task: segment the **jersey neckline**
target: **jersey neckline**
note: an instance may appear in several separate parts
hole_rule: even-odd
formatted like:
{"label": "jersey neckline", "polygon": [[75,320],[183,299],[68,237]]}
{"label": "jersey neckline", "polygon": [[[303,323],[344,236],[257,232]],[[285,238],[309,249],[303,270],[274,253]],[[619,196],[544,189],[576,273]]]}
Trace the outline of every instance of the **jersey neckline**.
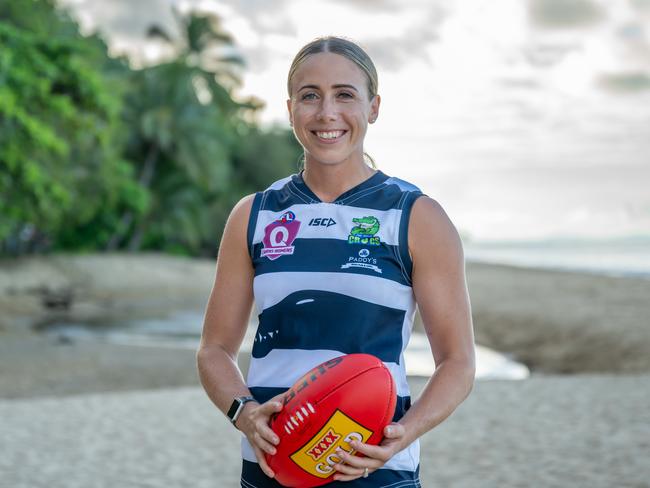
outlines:
{"label": "jersey neckline", "polygon": [[346,199],[362,191],[377,185],[388,179],[388,176],[378,169],[375,173],[362,182],[341,194],[336,199],[331,202],[324,202],[308,187],[303,178],[304,169],[292,176],[292,182],[302,193],[307,195],[312,201],[309,203],[329,203],[333,204],[337,203],[341,203]]}

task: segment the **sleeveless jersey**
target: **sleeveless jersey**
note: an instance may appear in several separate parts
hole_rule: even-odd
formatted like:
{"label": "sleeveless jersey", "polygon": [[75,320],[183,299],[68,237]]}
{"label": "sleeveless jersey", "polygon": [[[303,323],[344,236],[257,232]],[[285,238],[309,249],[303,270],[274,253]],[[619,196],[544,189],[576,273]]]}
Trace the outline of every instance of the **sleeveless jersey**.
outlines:
{"label": "sleeveless jersey", "polygon": [[[345,192],[331,203],[321,201],[304,182],[301,171],[278,181],[254,197],[248,224],[248,246],[254,269],[253,292],[259,323],[254,341],[247,382],[252,395],[261,403],[286,390],[307,371],[322,362],[342,354],[368,353],[379,357],[392,373],[397,387],[397,406],[394,421],[399,420],[411,405],[403,354],[410,337],[416,305],[411,285],[412,262],[408,251],[407,232],[410,213],[414,201],[423,194],[415,185],[378,171],[362,183]],[[325,486],[404,488],[419,485],[419,441],[415,441],[367,478],[348,482],[334,482]],[[242,439],[243,466],[241,483],[243,487],[281,487],[262,473],[248,439]]]}

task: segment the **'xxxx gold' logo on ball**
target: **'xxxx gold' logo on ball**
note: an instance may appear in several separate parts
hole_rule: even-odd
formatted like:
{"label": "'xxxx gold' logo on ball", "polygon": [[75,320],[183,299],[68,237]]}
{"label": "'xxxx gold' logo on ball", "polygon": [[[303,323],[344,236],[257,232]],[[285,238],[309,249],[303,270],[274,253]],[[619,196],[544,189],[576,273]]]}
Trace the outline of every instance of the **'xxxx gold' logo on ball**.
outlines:
{"label": "'xxxx gold' logo on ball", "polygon": [[336,454],[337,446],[353,455],[354,451],[349,444],[353,439],[365,443],[373,433],[343,413],[338,409],[318,433],[311,438],[308,442],[291,456],[292,460],[305,471],[320,478],[326,478],[334,472],[333,466],[342,460]]}
{"label": "'xxxx gold' logo on ball", "polygon": [[341,438],[341,435],[336,433],[330,428],[321,440],[320,438],[313,447],[307,451],[307,454],[313,458],[314,460],[318,460],[320,458],[331,448],[333,444]]}

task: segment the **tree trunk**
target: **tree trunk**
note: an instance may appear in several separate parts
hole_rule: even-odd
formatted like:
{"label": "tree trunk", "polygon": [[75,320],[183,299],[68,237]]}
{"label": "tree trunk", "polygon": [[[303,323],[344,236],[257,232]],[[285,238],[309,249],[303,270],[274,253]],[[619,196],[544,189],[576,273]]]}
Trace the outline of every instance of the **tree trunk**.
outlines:
{"label": "tree trunk", "polygon": [[[142,187],[149,188],[154,176],[159,154],[159,150],[158,145],[154,142],[149,147],[138,182]],[[133,211],[129,210],[122,215],[118,228],[111,237],[106,247],[107,252],[117,250],[129,228],[134,218]],[[138,224],[138,227],[134,233],[133,237],[129,243],[129,250],[135,251],[139,249],[142,235],[139,236],[138,239],[134,240],[138,233],[142,234],[144,230],[142,224]],[[131,248],[135,246],[135,250]]]}

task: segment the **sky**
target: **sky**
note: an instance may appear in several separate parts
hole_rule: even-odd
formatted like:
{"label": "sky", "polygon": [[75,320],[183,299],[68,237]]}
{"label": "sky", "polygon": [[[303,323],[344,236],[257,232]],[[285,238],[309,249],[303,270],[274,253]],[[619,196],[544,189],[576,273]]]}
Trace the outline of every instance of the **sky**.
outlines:
{"label": "sky", "polygon": [[232,34],[247,65],[239,96],[255,95],[267,104],[260,115],[260,123],[288,126],[286,76],[294,54],[311,39],[324,35],[341,35],[359,42],[373,59],[379,73],[380,113],[377,122],[369,127],[364,147],[383,172],[412,182],[441,204],[464,238],[480,241],[564,238],[610,238],[650,234],[650,0],[244,0],[138,0],[60,0],[71,8],[86,30],[98,29],[107,37],[114,53],[128,52],[145,59],[153,53],[143,40],[148,25],[157,23],[173,31],[172,3],[182,8],[196,7],[220,14],[224,29]]}

